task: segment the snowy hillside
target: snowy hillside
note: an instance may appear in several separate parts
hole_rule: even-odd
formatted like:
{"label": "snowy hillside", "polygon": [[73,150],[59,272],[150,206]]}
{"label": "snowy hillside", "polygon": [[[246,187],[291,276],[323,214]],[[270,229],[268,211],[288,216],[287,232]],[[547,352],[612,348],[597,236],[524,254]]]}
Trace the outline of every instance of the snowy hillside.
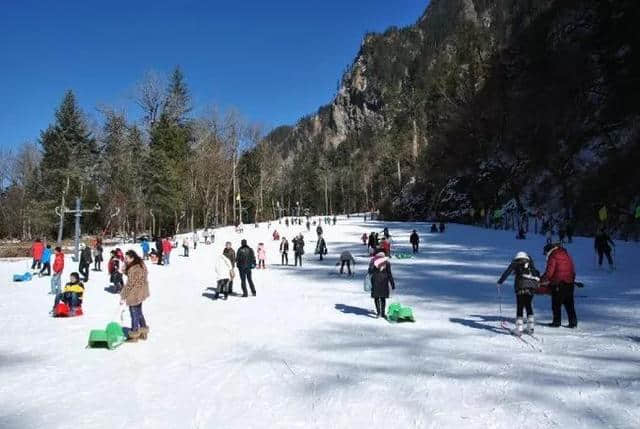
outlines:
{"label": "snowy hillside", "polygon": [[[215,245],[200,245],[190,258],[180,257],[181,249],[174,251],[171,266],[149,266],[151,297],[143,306],[151,331],[147,341],[123,345],[114,351],[85,349],[90,329],[103,328],[110,320],[119,320],[118,297],[103,290],[108,285],[106,273],[91,273],[84,300],[85,316],[69,319],[52,319],[48,313],[52,305],[48,277],[21,284],[9,282],[12,274],[26,271],[27,261],[0,263],[0,428],[350,428],[373,427],[422,428],[572,428],[640,428],[640,273],[638,244],[617,243],[617,272],[595,269],[592,240],[578,238],[568,247],[575,260],[579,279],[587,285],[576,292],[579,329],[543,327],[551,318],[549,296],[535,298],[537,340],[529,337],[525,343],[499,329],[499,304],[496,281],[517,250],[527,250],[543,269],[542,236],[516,242],[514,233],[451,225],[445,234],[429,234],[427,224],[363,222],[361,218],[338,218],[338,226],[324,226],[329,255],[322,263],[313,253],[316,232],[304,233],[307,244],[303,268],[279,266],[278,243],[270,239],[275,226],[289,239],[305,228],[277,225],[246,228],[242,236],[227,227],[217,231]],[[393,250],[409,251],[408,235],[415,227],[421,235],[421,253],[414,259],[392,260],[397,287],[390,301],[413,307],[417,323],[395,324],[372,317],[373,302],[362,286],[367,260],[360,238],[363,232],[380,231],[387,225],[393,237]],[[224,241],[231,240],[236,250],[243,236],[254,249],[260,241],[267,245],[267,270],[253,270],[258,297],[231,297],[226,301],[212,299],[214,257],[221,253]],[[344,249],[351,249],[358,262],[354,279],[338,275],[335,263]],[[515,313],[515,299],[510,282],[503,286],[502,312],[512,324]],[[75,269],[67,256],[64,282]],[[237,278],[233,290],[241,291]]]}

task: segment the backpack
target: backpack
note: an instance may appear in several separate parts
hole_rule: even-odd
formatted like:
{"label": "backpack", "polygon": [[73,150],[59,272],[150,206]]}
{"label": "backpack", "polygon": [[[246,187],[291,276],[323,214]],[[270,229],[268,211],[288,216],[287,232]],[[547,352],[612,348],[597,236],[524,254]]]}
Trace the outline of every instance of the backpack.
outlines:
{"label": "backpack", "polygon": [[540,278],[540,274],[538,270],[530,266],[530,261],[524,264],[522,273],[520,275],[520,279],[518,287],[519,290],[524,290],[533,291],[539,287]]}

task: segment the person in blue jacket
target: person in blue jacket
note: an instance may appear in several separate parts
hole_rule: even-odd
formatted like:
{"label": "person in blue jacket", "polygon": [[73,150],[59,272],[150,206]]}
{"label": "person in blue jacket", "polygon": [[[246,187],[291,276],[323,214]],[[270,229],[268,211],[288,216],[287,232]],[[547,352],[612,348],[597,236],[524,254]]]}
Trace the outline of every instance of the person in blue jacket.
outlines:
{"label": "person in blue jacket", "polygon": [[141,243],[141,249],[143,254],[143,258],[144,260],[148,260],[149,258],[149,254],[150,246],[148,240],[145,238],[144,237]]}
{"label": "person in blue jacket", "polygon": [[[47,245],[44,251],[43,250],[42,263],[42,268],[39,274],[41,276],[50,276],[51,274],[51,260],[52,252],[51,245]],[[44,273],[46,269],[47,274],[44,274]]]}

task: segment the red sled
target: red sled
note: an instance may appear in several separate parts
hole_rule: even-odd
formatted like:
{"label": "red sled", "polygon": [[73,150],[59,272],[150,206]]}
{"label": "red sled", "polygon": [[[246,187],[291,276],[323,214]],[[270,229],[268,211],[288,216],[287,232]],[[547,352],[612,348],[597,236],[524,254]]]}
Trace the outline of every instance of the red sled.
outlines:
{"label": "red sled", "polygon": [[69,307],[66,303],[61,302],[55,306],[53,313],[53,317],[72,317],[79,316],[83,315],[82,307],[80,306],[75,308],[73,316],[71,315],[71,311]]}

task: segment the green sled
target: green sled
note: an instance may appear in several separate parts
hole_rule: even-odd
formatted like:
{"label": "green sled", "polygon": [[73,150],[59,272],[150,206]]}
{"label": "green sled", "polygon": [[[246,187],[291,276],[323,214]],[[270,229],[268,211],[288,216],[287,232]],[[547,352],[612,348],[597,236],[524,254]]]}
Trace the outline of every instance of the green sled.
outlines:
{"label": "green sled", "polygon": [[107,325],[105,330],[91,330],[89,335],[88,346],[90,348],[106,348],[110,350],[114,349],[123,343],[126,339],[121,325],[115,322],[112,322]]}
{"label": "green sled", "polygon": [[387,313],[387,319],[391,322],[415,322],[412,309],[409,307],[404,307],[398,303],[390,304]]}
{"label": "green sled", "polygon": [[410,259],[414,257],[412,254],[406,253],[398,253],[394,256],[398,259]]}

